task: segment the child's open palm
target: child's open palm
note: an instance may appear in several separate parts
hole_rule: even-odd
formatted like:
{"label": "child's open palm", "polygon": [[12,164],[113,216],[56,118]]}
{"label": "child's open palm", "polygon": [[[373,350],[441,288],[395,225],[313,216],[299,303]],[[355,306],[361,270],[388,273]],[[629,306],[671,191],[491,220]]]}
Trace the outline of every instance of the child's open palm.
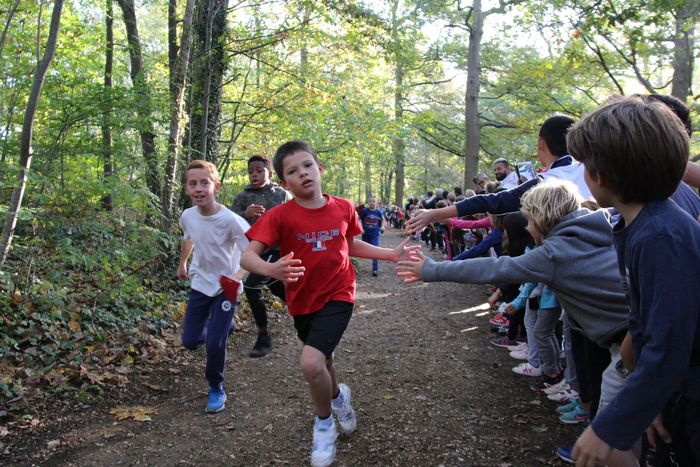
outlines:
{"label": "child's open palm", "polygon": [[397,247],[394,248],[395,260],[396,262],[401,261],[409,261],[415,258],[417,253],[421,249],[420,245],[407,246],[407,244],[411,239],[410,237],[406,237]]}

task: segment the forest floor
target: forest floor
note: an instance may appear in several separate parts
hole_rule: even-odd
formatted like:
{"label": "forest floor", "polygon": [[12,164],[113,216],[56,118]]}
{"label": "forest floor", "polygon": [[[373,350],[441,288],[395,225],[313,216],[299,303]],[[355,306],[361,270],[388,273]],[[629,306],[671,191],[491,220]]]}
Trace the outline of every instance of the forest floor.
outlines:
{"label": "forest floor", "polygon": [[[560,424],[555,415],[556,404],[528,388],[537,379],[515,375],[510,368],[518,363],[510,358],[506,350],[490,345],[489,313],[481,306],[488,296],[486,287],[448,283],[404,284],[395,276],[393,264],[381,263],[379,277],[370,276],[371,262],[362,260],[357,277],[357,303],[355,314],[335,354],[339,380],[350,385],[359,426],[355,434],[339,436],[335,466],[397,465],[402,466],[463,465],[515,466],[564,465],[555,455],[555,447],[572,442],[581,428]],[[282,310],[272,310],[270,321],[274,350],[261,360],[247,357],[256,337],[250,321],[230,338],[225,382],[229,398],[225,410],[212,416],[204,413],[207,386],[203,376],[204,352],[188,352],[173,344],[168,360],[156,366],[133,366],[128,385],[91,399],[50,405],[38,415],[33,427],[4,438],[5,451],[0,457],[2,465],[274,465],[308,465],[313,423],[311,402],[298,366],[301,345],[295,335],[291,318]],[[384,246],[395,246],[401,239],[401,232],[389,231],[381,238]],[[130,406],[134,418],[119,420]],[[426,253],[439,259],[436,252]]]}

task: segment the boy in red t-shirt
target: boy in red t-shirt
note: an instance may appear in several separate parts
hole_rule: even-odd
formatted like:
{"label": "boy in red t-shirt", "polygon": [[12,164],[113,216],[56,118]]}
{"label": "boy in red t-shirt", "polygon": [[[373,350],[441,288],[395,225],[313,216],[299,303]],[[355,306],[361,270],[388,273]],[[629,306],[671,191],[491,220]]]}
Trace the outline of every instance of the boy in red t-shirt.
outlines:
{"label": "boy in red t-shirt", "polygon": [[[342,433],[350,433],[356,429],[356,416],[351,404],[351,393],[347,385],[337,383],[333,354],[351,318],[355,296],[355,273],[349,256],[392,261],[407,260],[418,246],[406,247],[407,239],[394,249],[380,248],[354,238],[363,232],[352,202],[320,192],[323,167],[312,147],[301,141],[290,141],[279,147],[272,163],[282,186],[292,192],[294,199],[269,210],[246,234],[251,241],[241,260],[241,266],[248,271],[284,281],[286,285],[286,299],[289,312],[293,317],[298,336],[304,344],[300,363],[302,372],[308,384],[316,412],[311,459],[312,466],[328,466],[335,459],[337,431],[332,414],[336,415]],[[272,245],[279,244],[281,257],[277,262],[269,263],[260,258],[260,254]]]}

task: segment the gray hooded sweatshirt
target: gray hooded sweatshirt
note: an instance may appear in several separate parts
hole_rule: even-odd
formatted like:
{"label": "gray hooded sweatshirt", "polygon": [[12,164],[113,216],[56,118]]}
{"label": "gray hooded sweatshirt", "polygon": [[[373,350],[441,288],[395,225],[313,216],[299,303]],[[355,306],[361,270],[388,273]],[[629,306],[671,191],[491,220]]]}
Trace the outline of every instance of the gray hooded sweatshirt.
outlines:
{"label": "gray hooded sweatshirt", "polygon": [[573,328],[580,331],[588,338],[604,348],[608,347],[628,328],[629,307],[620,281],[617,257],[613,242],[612,229],[605,212],[580,209],[564,217],[552,229],[544,239],[542,245],[517,257],[479,258],[461,261],[436,262],[427,258],[422,269],[423,282],[446,281],[464,283],[510,283],[543,282],[551,288],[567,314]]}
{"label": "gray hooded sweatshirt", "polygon": [[291,194],[273,182],[271,182],[260,188],[255,188],[249,184],[241,191],[237,195],[232,203],[231,210],[248,221],[252,225],[256,222],[258,218],[247,218],[244,213],[250,205],[255,204],[264,206],[266,211],[293,198]]}

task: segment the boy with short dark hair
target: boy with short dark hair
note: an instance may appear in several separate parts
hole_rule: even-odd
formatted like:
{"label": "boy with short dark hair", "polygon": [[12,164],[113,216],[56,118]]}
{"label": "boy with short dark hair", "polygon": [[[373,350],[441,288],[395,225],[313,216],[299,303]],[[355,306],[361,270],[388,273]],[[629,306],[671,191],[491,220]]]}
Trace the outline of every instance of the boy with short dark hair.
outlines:
{"label": "boy with short dark hair", "polygon": [[[355,430],[357,421],[351,402],[350,389],[344,384],[338,384],[334,364],[334,352],[352,316],[355,293],[355,272],[349,256],[392,261],[407,259],[416,247],[405,248],[408,238],[393,250],[374,246],[355,238],[362,230],[357,213],[352,203],[347,200],[321,193],[321,180],[323,167],[312,147],[301,141],[290,141],[279,147],[273,160],[273,165],[283,187],[290,190],[294,196],[293,200],[273,208],[257,221],[247,234],[251,242],[240,263],[250,272],[272,277],[286,282],[286,292],[288,311],[293,317],[298,336],[304,344],[300,363],[302,372],[309,387],[316,414],[314,426],[311,462],[312,466],[328,466],[334,461],[336,450],[337,429],[332,414],[336,415],[342,432],[349,433]],[[261,259],[260,254],[271,246],[279,243],[281,258],[271,264]]]}
{"label": "boy with short dark hair", "polygon": [[[252,225],[268,210],[291,199],[290,193],[270,180],[271,164],[269,158],[263,155],[253,155],[248,160],[248,173],[250,184],[237,194],[232,204],[232,211],[244,218]],[[258,336],[249,356],[253,358],[263,357],[272,350],[272,341],[268,328],[268,321],[266,305],[262,297],[262,290],[265,286],[277,297],[285,302],[284,284],[277,280],[256,274],[250,274],[245,281],[244,289],[255,322],[258,329]],[[279,247],[275,244],[261,255],[265,261],[273,262],[279,259]]]}
{"label": "boy with short dark hair", "polygon": [[568,146],[573,155],[585,165],[586,182],[601,207],[614,207],[621,213],[621,221],[613,228],[621,276],[631,308],[629,329],[632,339],[635,367],[624,386],[578,439],[572,454],[578,465],[605,465],[613,449],[628,450],[648,426],[649,443],[656,446],[657,465],[700,465],[700,287],[700,225],[668,198],[676,189],[685,171],[689,150],[689,138],[680,120],[664,104],[635,98],[626,98],[610,104],[586,116],[569,131]]}
{"label": "boy with short dark hair", "polygon": [[[182,212],[180,226],[183,232],[183,241],[177,276],[181,279],[191,279],[191,284],[182,331],[182,343],[185,348],[193,350],[203,343],[206,343],[206,362],[205,375],[209,384],[208,399],[205,412],[216,413],[224,409],[227,398],[223,385],[226,356],[226,343],[236,304],[228,300],[223,291],[220,282],[222,275],[240,281],[244,273],[239,267],[240,253],[248,247],[248,240],[244,234],[250,227],[245,220],[217,202],[215,197],[221,186],[217,167],[208,161],[193,160],[185,170],[185,191],[194,205]],[[187,260],[194,250],[193,258],[188,271]]]}

